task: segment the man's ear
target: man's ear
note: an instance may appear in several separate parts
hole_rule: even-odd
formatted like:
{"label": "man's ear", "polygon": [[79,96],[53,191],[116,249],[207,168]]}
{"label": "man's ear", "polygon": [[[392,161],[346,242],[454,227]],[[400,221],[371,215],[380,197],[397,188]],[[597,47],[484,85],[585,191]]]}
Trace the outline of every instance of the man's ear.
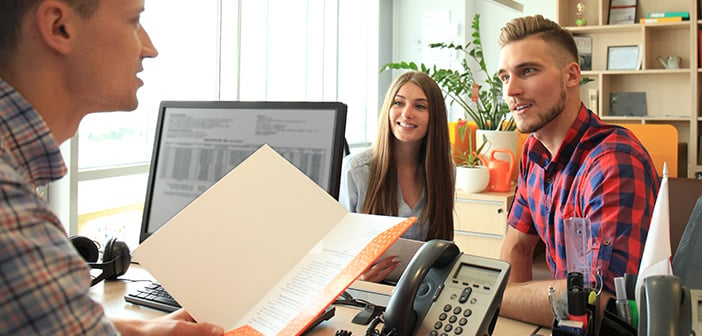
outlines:
{"label": "man's ear", "polygon": [[70,25],[77,14],[71,7],[62,1],[54,0],[41,1],[35,12],[36,18],[36,27],[40,37],[50,49],[52,49],[61,54],[68,54],[71,49],[72,28]]}
{"label": "man's ear", "polygon": [[581,78],[581,73],[580,66],[575,62],[571,62],[564,67],[565,85],[568,88],[579,87]]}

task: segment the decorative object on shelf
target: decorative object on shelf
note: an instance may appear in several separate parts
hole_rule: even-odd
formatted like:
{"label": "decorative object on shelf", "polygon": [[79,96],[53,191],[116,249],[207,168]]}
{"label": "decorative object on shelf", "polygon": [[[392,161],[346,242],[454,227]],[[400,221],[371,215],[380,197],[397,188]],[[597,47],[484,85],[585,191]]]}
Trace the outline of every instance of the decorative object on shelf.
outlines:
{"label": "decorative object on shelf", "polygon": [[585,17],[585,9],[586,7],[584,2],[583,1],[579,1],[576,5],[576,13],[575,18],[576,16],[575,22],[576,26],[585,26],[587,25],[587,21]]}
{"label": "decorative object on shelf", "polygon": [[609,10],[609,19],[608,23],[611,25],[624,24],[635,24],[637,5],[637,0],[611,0]]}
{"label": "decorative object on shelf", "polygon": [[610,92],[610,108],[609,115],[614,116],[630,116],[641,117],[646,115],[646,92]]}
{"label": "decorative object on shelf", "polygon": [[589,89],[588,92],[588,97],[589,101],[588,103],[588,107],[593,113],[598,114],[599,95],[597,89]]}
{"label": "decorative object on shelf", "polygon": [[[437,82],[451,102],[459,105],[464,111],[465,117],[474,121],[479,129],[492,129],[514,130],[516,126],[512,120],[509,108],[502,98],[502,84],[496,74],[489,74],[484,60],[479,28],[479,15],[475,14],[472,24],[473,34],[473,40],[464,45],[457,45],[453,43],[431,43],[429,48],[449,49],[449,51],[462,53],[464,57],[461,62],[462,69],[460,70],[438,68],[436,65],[430,66],[405,61],[385,64],[381,69],[382,72],[391,69],[405,69],[425,72]],[[474,73],[468,62],[469,58],[479,65],[479,73]],[[484,77],[482,82],[479,77]]]}
{"label": "decorative object on shelf", "polygon": [[586,76],[582,76],[580,81],[579,84],[581,86],[593,81],[595,80],[591,78]]}
{"label": "decorative object on shelf", "polygon": [[632,45],[628,46],[608,46],[607,70],[638,70],[641,65],[641,54],[639,45]]}
{"label": "decorative object on shelf", "polygon": [[592,37],[588,36],[573,36],[575,41],[578,53],[578,62],[582,71],[588,71],[592,70]]}
{"label": "decorative object on shelf", "polygon": [[679,69],[681,64],[682,64],[682,58],[678,56],[669,56],[666,58],[661,57],[663,56],[658,56],[656,59],[660,62],[665,69]]}

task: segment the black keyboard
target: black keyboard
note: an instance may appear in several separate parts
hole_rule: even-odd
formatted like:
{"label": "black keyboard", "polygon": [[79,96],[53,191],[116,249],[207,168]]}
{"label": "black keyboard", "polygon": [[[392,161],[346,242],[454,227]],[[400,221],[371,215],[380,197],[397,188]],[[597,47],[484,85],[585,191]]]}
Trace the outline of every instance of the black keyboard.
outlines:
{"label": "black keyboard", "polygon": [[124,296],[125,301],[135,304],[145,306],[167,312],[172,312],[182,307],[166,292],[166,291],[159,283],[151,283],[141,288]]}

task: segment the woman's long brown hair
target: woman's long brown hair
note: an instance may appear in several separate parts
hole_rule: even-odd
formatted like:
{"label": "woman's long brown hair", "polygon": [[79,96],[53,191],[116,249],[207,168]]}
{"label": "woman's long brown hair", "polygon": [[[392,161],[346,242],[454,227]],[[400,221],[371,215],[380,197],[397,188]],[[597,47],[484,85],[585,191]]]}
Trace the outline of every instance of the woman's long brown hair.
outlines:
{"label": "woman's long brown hair", "polygon": [[408,72],[399,76],[387,91],[379,116],[377,139],[374,144],[370,170],[370,179],[365,202],[362,209],[364,213],[396,216],[398,212],[397,192],[398,188],[397,167],[393,160],[394,140],[390,125],[389,112],[398,91],[404,84],[411,82],[421,88],[427,97],[430,116],[427,134],[422,141],[419,154],[421,170],[424,174],[423,179],[426,198],[426,205],[423,215],[419,219],[421,223],[428,222],[429,227],[427,240],[434,239],[453,240],[454,171],[450,155],[450,146],[447,121],[447,110],[441,90],[432,78],[421,72]]}

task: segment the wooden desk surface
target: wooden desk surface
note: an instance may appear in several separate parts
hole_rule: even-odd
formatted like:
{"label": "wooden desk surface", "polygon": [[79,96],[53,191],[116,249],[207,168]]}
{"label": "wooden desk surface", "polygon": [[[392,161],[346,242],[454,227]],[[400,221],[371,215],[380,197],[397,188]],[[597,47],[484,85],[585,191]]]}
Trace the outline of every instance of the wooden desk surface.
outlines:
{"label": "wooden desk surface", "polygon": [[[145,270],[138,265],[132,264],[126,274],[121,276],[117,281],[102,282],[92,287],[90,291],[92,298],[103,305],[107,316],[114,317],[138,319],[148,319],[166,315],[163,312],[146,307],[132,304],[125,301],[123,296],[132,289],[138,288],[144,285],[140,280],[152,281],[153,277]],[[356,314],[360,312],[360,308],[344,306],[337,306],[335,316],[319,325],[311,332],[307,334],[311,336],[334,335],[337,330],[342,329],[349,330],[355,335],[364,335],[367,325],[354,325],[351,321]],[[503,317],[499,317],[493,335],[522,335],[529,336],[539,333],[540,327]],[[367,283],[358,281],[351,286],[358,288],[362,288],[382,293],[390,293],[393,287],[372,283]],[[540,332],[545,336],[551,333]]]}

